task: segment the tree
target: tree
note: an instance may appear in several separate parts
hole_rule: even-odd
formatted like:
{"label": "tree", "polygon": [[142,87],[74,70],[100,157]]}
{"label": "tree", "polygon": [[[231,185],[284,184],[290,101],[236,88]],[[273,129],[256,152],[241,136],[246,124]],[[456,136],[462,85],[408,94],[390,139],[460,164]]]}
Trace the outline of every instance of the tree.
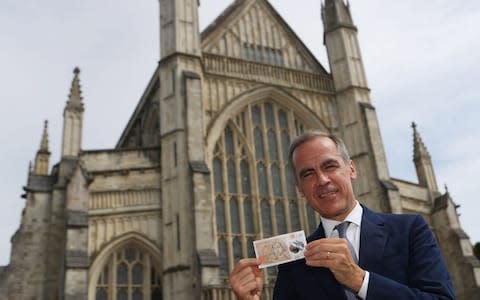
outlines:
{"label": "tree", "polygon": [[473,248],[475,257],[480,260],[480,242],[477,242],[474,246]]}

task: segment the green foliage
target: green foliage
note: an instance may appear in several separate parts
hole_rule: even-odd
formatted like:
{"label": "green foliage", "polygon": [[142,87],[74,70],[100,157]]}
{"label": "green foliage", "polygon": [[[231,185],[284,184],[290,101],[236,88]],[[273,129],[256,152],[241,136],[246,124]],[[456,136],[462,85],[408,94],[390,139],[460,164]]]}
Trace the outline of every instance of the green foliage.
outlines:
{"label": "green foliage", "polygon": [[474,246],[473,248],[474,252],[474,254],[477,258],[478,259],[480,260],[480,242],[477,242]]}

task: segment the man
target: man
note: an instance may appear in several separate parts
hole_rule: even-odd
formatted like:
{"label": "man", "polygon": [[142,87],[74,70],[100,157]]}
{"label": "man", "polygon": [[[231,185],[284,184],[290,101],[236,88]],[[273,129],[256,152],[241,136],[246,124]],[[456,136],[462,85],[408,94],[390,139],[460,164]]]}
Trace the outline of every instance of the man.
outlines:
{"label": "man", "polygon": [[[298,191],[321,216],[321,222],[318,228],[307,240],[308,244],[305,251],[305,259],[280,265],[273,296],[274,300],[315,299],[439,299],[455,299],[451,280],[434,237],[428,226],[421,216],[384,214],[376,213],[359,204],[353,193],[352,182],[357,176],[356,168],[349,156],[343,141],[335,136],[320,132],[310,131],[296,138],[290,146],[289,158],[294,172]],[[252,258],[239,260],[230,275],[230,283],[238,299],[259,299],[264,285],[258,265],[262,262]],[[341,230],[337,225],[347,229]],[[345,226],[339,225],[345,221]]]}

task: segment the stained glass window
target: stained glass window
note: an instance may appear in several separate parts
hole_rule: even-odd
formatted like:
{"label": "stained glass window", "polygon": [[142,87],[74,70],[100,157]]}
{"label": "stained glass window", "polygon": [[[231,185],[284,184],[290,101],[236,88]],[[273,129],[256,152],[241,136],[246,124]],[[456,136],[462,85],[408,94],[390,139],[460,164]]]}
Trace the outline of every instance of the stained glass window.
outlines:
{"label": "stained glass window", "polygon": [[155,269],[152,267],[150,270],[150,281],[151,279],[150,283],[152,284],[159,283],[160,281],[160,279]]}
{"label": "stained glass window", "polygon": [[252,202],[250,198],[245,198],[244,202],[243,203],[244,207],[245,223],[245,229],[246,233],[254,234],[254,216]]}
{"label": "stained glass window", "polygon": [[268,194],[268,180],[264,164],[261,162],[257,164],[258,183],[259,187],[259,195],[262,196],[267,196]]}
{"label": "stained glass window", "polygon": [[266,122],[267,126],[272,127],[274,127],[275,126],[274,121],[274,117],[272,105],[271,103],[267,102],[264,106]]}
{"label": "stained glass window", "polygon": [[282,201],[278,200],[275,204],[275,209],[277,224],[277,229],[279,234],[282,234],[287,232],[285,217],[284,206]]}
{"label": "stained glass window", "polygon": [[134,265],[132,269],[132,283],[135,284],[142,284],[143,280],[143,266],[140,264],[138,263]]}
{"label": "stained glass window", "polygon": [[288,160],[290,140],[288,133],[284,131],[282,131],[281,136],[281,142],[283,153],[284,160],[286,161]]}
{"label": "stained glass window", "polygon": [[281,109],[280,109],[278,113],[279,123],[280,128],[283,129],[288,129],[288,124],[287,115],[285,111]]}
{"label": "stained glass window", "polygon": [[268,133],[268,140],[270,159],[273,161],[277,161],[278,159],[278,153],[277,149],[276,136],[273,130],[269,130]]}
{"label": "stained glass window", "polygon": [[242,252],[242,246],[239,237],[235,237],[233,240],[233,245],[234,263],[235,263],[243,257]]}
{"label": "stained glass window", "polygon": [[282,195],[282,187],[281,180],[280,176],[281,176],[279,167],[275,164],[273,164],[271,168],[273,192],[274,196],[279,197],[283,196]]}
{"label": "stained glass window", "polygon": [[108,300],[108,296],[107,291],[103,288],[98,288],[96,294],[96,300]]}
{"label": "stained glass window", "polygon": [[116,299],[119,300],[128,300],[128,293],[127,288],[118,288],[117,290]]}
{"label": "stained glass window", "polygon": [[222,169],[222,167],[220,159],[216,158],[215,157],[213,164],[214,176],[214,180],[215,192],[223,192]]}
{"label": "stained glass window", "polygon": [[233,135],[232,131],[228,126],[225,130],[225,142],[226,154],[229,155],[229,156],[234,154],[234,150]]}
{"label": "stained glass window", "polygon": [[[306,201],[299,201],[288,159],[288,149],[291,139],[306,127],[296,116],[292,110],[281,106],[274,101],[266,101],[247,105],[227,122],[225,129],[219,137],[212,153],[213,187],[215,194],[213,198],[215,208],[218,256],[220,263],[220,275],[225,281],[236,260],[242,257],[254,257],[252,244],[254,240],[271,236],[275,233],[283,233],[299,230],[302,224],[313,224],[313,220],[303,207]],[[270,53],[264,58],[272,60],[281,60],[281,52],[269,48]],[[267,271],[270,277],[277,273],[274,267]],[[248,49],[251,56],[255,55],[255,47]],[[305,228],[308,234],[310,228]]]}
{"label": "stained glass window", "polygon": [[249,165],[247,161],[246,160],[242,160],[241,163],[241,168],[242,186],[242,190],[243,194],[250,194],[251,191],[250,182]]}
{"label": "stained glass window", "polygon": [[285,169],[286,179],[286,183],[287,187],[288,195],[290,198],[294,198],[296,197],[296,193],[295,178],[293,174],[293,171],[289,164]]}
{"label": "stained glass window", "polygon": [[269,236],[273,235],[272,234],[271,215],[270,210],[270,206],[267,200],[264,198],[261,202],[261,206],[262,226],[264,235]]}
{"label": "stained glass window", "polygon": [[128,268],[126,264],[123,263],[117,266],[117,284],[128,284]]}
{"label": "stained glass window", "polygon": [[260,110],[258,106],[253,106],[252,111],[252,118],[253,124],[258,125],[262,124],[261,123],[261,121]]}
{"label": "stained glass window", "polygon": [[251,237],[250,237],[248,238],[247,239],[247,257],[251,257],[249,258],[255,257],[255,253],[254,249],[253,242],[255,239]]}
{"label": "stained glass window", "polygon": [[240,219],[238,203],[235,196],[230,199],[230,207],[231,223],[232,233],[240,233]]}
{"label": "stained glass window", "polygon": [[223,276],[227,276],[228,274],[228,263],[227,250],[227,246],[225,240],[222,238],[220,238],[218,242],[219,253],[220,271],[221,275]]}
{"label": "stained glass window", "polygon": [[129,248],[125,250],[125,258],[129,263],[133,262],[133,261],[136,257],[137,252],[136,251],[136,250],[132,248]]}
{"label": "stained glass window", "polygon": [[[161,283],[157,274],[156,267],[151,263],[155,260],[152,255],[136,242],[131,242],[113,252],[107,260],[97,281],[97,285],[95,295],[95,300],[139,300],[160,299],[161,291]],[[110,270],[113,270],[112,277],[110,281]],[[152,296],[157,294],[157,299]],[[150,270],[150,277],[148,271],[148,270]]]}
{"label": "stained glass window", "polygon": [[292,229],[295,231],[301,230],[301,225],[299,213],[299,209],[296,200],[292,200],[289,204],[290,215],[292,224]]}
{"label": "stained glass window", "polygon": [[216,218],[217,230],[219,233],[223,233],[226,232],[225,215],[225,207],[224,200],[220,197],[222,196],[217,196],[216,203]]}
{"label": "stained glass window", "polygon": [[259,128],[255,128],[254,132],[255,138],[255,148],[257,159],[263,159],[265,155],[263,143],[263,135],[260,129]]}
{"label": "stained glass window", "polygon": [[236,177],[235,170],[235,166],[233,161],[232,160],[228,160],[227,167],[228,178],[228,182],[229,192],[232,193],[237,193]]}
{"label": "stained glass window", "polygon": [[132,300],[143,300],[144,298],[142,293],[141,290],[137,288],[138,289],[135,289],[132,296]]}

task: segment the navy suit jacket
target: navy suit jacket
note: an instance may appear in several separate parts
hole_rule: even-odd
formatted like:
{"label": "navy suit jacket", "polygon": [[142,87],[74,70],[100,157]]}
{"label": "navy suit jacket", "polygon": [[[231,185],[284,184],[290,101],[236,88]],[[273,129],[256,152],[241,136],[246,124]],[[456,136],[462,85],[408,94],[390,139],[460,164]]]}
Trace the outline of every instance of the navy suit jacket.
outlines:
{"label": "navy suit jacket", "polygon": [[[418,215],[410,215],[380,214],[372,211],[363,206],[363,213],[361,225],[359,257],[359,266],[370,273],[367,296],[367,300],[445,299],[455,299],[452,282],[436,241],[430,229],[422,217]],[[304,259],[279,266],[279,270],[273,296],[273,300],[301,300],[346,299],[342,285],[338,283],[329,269],[320,267],[311,267],[306,265]],[[308,242],[325,237],[323,226],[320,224],[317,230],[307,238]]]}

